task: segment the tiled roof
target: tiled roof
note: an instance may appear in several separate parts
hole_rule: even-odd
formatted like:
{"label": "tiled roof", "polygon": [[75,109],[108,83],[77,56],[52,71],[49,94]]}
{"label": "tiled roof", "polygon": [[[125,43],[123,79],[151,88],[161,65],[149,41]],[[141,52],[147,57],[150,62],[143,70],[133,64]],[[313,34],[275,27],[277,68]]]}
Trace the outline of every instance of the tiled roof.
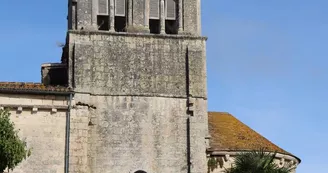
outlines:
{"label": "tiled roof", "polygon": [[215,112],[209,112],[209,129],[211,137],[210,151],[247,151],[254,150],[263,149],[268,152],[278,152],[278,153],[290,155],[295,157],[295,156],[277,146],[264,137],[259,134],[246,125],[241,122],[229,113]]}
{"label": "tiled roof", "polygon": [[50,92],[59,93],[59,92],[63,93],[67,92],[68,94],[71,90],[69,88],[61,86],[46,86],[40,83],[34,83],[16,82],[0,82],[0,91],[5,92]]}

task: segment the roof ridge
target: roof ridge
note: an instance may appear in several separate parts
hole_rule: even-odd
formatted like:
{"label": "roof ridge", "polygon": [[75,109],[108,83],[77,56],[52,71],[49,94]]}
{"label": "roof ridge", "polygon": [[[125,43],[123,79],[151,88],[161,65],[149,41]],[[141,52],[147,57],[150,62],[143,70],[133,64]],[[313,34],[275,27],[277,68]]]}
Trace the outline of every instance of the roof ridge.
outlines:
{"label": "roof ridge", "polygon": [[219,114],[215,116],[218,116],[223,114],[232,115],[231,113],[222,111],[223,112],[219,111],[208,111],[208,113],[215,113]]}

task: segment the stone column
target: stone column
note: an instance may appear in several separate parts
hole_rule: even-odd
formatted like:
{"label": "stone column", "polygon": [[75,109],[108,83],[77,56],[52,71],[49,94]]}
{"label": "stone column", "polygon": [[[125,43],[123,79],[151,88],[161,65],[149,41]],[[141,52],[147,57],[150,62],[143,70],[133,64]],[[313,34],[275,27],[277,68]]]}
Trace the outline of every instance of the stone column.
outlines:
{"label": "stone column", "polygon": [[133,10],[133,0],[128,0],[128,16],[127,14],[128,20],[128,26],[132,26],[133,24],[133,20],[132,22],[133,17],[132,10],[133,12],[132,8]]}
{"label": "stone column", "polygon": [[92,29],[94,30],[98,30],[97,22],[98,8],[98,0],[92,0]]}
{"label": "stone column", "polygon": [[178,8],[178,18],[179,22],[178,20],[179,26],[178,33],[184,32],[183,31],[183,7],[182,0],[178,0],[178,4],[179,2],[178,6],[179,10]]}
{"label": "stone column", "polygon": [[115,24],[115,20],[114,5],[114,0],[109,0],[109,11],[110,9],[109,14],[109,25],[110,31],[114,32],[115,30],[114,26]]}
{"label": "stone column", "polygon": [[165,5],[164,0],[161,0],[160,9],[160,32],[161,34],[165,34]]}
{"label": "stone column", "polygon": [[150,0],[144,0],[145,4],[143,5],[145,5],[144,16],[144,26],[146,31],[150,32],[149,25],[149,21],[150,11],[149,13],[150,8],[149,3],[150,5]]}

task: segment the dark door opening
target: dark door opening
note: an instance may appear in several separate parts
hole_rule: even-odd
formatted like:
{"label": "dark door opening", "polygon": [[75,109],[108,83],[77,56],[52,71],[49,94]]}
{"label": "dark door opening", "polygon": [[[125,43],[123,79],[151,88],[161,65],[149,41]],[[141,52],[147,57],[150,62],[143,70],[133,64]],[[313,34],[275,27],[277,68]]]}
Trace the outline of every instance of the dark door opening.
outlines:
{"label": "dark door opening", "polygon": [[136,173],[148,173],[144,171],[139,171],[141,170],[134,172]]}

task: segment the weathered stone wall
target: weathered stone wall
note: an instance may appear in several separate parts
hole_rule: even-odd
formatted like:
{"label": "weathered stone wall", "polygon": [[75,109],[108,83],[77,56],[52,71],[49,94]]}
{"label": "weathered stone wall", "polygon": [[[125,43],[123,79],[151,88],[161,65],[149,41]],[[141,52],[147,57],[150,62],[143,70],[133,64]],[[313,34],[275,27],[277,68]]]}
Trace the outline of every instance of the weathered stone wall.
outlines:
{"label": "weathered stone wall", "polygon": [[[195,101],[194,106],[194,116],[191,117],[190,130],[192,173],[203,173],[206,168],[206,147],[205,138],[208,132],[206,89],[206,77],[205,38],[186,36],[167,36],[111,33],[105,32],[71,31],[69,35],[69,44],[70,50],[69,69],[71,84],[75,89],[76,94],[74,101],[85,107],[76,107],[74,116],[84,119],[88,115],[88,145],[81,145],[77,154],[87,155],[87,169],[82,156],[72,168],[72,172],[88,172],[100,173],[133,172],[137,170],[166,173],[187,171],[187,107],[187,99],[188,87],[190,94]],[[81,132],[76,140],[85,139],[86,134]],[[86,121],[81,126],[86,129]],[[189,81],[186,80],[189,74]],[[75,157],[73,153],[70,157]]]}
{"label": "weathered stone wall", "polygon": [[79,103],[75,102],[74,98],[73,104],[72,111],[71,109],[70,132],[70,142],[69,171],[71,173],[89,173],[93,172],[89,170],[88,163],[88,146],[90,143],[90,141],[88,141],[89,133],[89,107],[84,105],[79,105]]}
{"label": "weathered stone wall", "polygon": [[184,11],[183,10],[184,20],[183,19],[184,32],[186,33],[194,35],[201,35],[201,0],[185,0],[183,5]]}
{"label": "weathered stone wall", "polygon": [[206,88],[206,69],[205,46],[205,39],[200,37],[168,36],[145,35],[122,34],[102,32],[88,32],[76,31],[69,34],[70,40],[71,55],[70,60],[70,75],[77,92],[81,92],[102,95],[137,95],[158,96],[181,97],[186,97],[186,60],[188,55],[189,60],[190,92],[194,97],[206,98],[207,93]]}
{"label": "weathered stone wall", "polygon": [[92,0],[77,0],[77,7],[76,11],[77,17],[77,23],[76,25],[78,30],[82,29],[87,29],[92,28]]}
{"label": "weathered stone wall", "polygon": [[[87,31],[69,31],[68,35],[69,53],[69,83],[74,89],[76,93],[74,101],[76,105],[72,111],[72,121],[77,124],[72,124],[71,135],[70,172],[82,173],[87,172],[99,173],[134,172],[138,170],[143,170],[147,172],[168,173],[187,173],[187,120],[188,116],[187,111],[188,94],[194,101],[194,113],[190,120],[190,141],[191,169],[193,173],[203,173],[206,168],[206,145],[205,138],[208,134],[206,76],[206,59],[205,44],[206,38],[196,36],[139,34],[103,32],[86,30]],[[143,3],[133,2],[133,25],[139,25],[144,23]],[[85,20],[78,25],[92,23],[90,13],[82,8],[90,8],[91,1],[79,5],[78,20]],[[188,32],[192,35],[198,35],[198,20],[197,15],[185,17],[193,22],[186,22],[184,26],[193,25]],[[196,5],[186,3],[184,6],[186,11],[199,13]]]}
{"label": "weathered stone wall", "polygon": [[133,21],[133,25],[136,26],[144,26],[145,20],[145,0],[139,0],[137,1],[133,1],[133,5],[132,9],[133,13],[132,18],[131,20]]}
{"label": "weathered stone wall", "polygon": [[[15,124],[16,128],[20,130],[19,134],[21,138],[26,140],[28,147],[32,149],[32,155],[26,160],[21,163],[12,173],[64,173],[65,141],[66,115],[67,103],[66,98],[61,96],[37,95],[0,94],[0,107],[11,109],[11,119]],[[22,111],[18,108],[21,107]]]}
{"label": "weathered stone wall", "polygon": [[[139,170],[143,170],[147,172],[162,173],[183,173],[187,172],[187,126],[186,99],[179,99],[159,97],[108,96],[91,96],[87,94],[76,94],[75,101],[83,100],[85,104],[96,108],[89,108],[89,116],[88,153],[88,162],[89,172],[100,173],[133,172]],[[197,173],[203,173],[206,168],[205,142],[205,138],[207,130],[207,117],[202,116],[207,113],[206,101],[202,99],[197,99],[194,117],[191,117],[191,152],[192,172]],[[76,114],[85,114],[87,109],[77,109]],[[88,172],[88,171],[72,171],[73,172]]]}
{"label": "weathered stone wall", "polygon": [[58,109],[67,107],[67,99],[65,96],[45,95],[42,94],[38,95],[33,95],[15,94],[0,94],[0,107],[8,106],[12,105],[21,106],[42,106],[50,108],[58,108]]}

